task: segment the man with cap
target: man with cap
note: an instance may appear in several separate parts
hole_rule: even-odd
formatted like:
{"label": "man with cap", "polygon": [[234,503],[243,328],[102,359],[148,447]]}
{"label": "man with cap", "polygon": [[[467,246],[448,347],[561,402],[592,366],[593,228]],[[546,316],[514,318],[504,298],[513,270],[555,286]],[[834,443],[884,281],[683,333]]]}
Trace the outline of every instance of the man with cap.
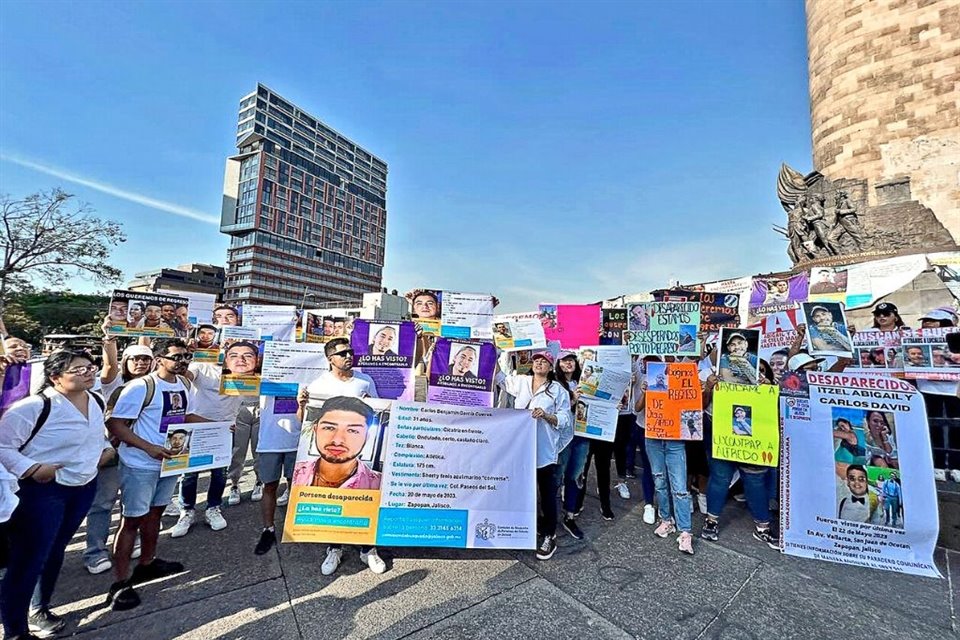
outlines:
{"label": "man with cap", "polygon": [[819,351],[853,351],[852,342],[846,334],[844,326],[834,322],[833,313],[824,305],[814,305],[810,310],[810,315],[813,325],[809,328],[812,347]]}
{"label": "man with cap", "polygon": [[721,356],[719,360],[719,378],[722,382],[752,385],[758,384],[758,368],[759,362],[756,355],[748,352],[748,341],[743,333],[735,331],[727,335]]}
{"label": "man with cap", "polygon": [[873,310],[873,329],[886,332],[895,331],[906,326],[898,312],[898,308],[893,303],[885,302],[880,302]]}

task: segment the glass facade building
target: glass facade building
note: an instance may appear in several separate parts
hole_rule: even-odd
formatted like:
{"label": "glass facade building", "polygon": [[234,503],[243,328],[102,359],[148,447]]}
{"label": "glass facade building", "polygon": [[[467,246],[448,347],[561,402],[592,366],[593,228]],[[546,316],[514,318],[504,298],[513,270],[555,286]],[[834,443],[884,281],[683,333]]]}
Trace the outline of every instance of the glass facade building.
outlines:
{"label": "glass facade building", "polygon": [[312,303],[331,302],[360,303],[363,293],[381,289],[386,227],[386,163],[259,83],[256,91],[240,100],[236,155],[227,158],[220,232],[230,235],[224,300],[237,303],[300,304],[307,293]]}

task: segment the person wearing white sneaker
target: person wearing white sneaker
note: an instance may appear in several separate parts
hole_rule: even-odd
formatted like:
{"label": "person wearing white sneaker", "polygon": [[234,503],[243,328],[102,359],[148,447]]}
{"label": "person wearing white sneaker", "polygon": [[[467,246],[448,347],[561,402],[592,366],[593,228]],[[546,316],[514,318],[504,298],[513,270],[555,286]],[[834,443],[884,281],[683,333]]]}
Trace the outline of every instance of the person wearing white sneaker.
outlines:
{"label": "person wearing white sneaker", "polygon": [[645,371],[646,363],[661,361],[657,356],[645,356],[641,358],[636,358],[634,362],[632,392],[634,400],[633,410],[636,417],[636,425],[638,432],[636,443],[642,468],[640,476],[640,483],[644,501],[643,522],[649,525],[654,524],[656,519],[656,510],[654,506],[655,492],[655,487],[649,458],[647,454],[645,438],[645,396],[647,385]]}
{"label": "person wearing white sneaker", "polygon": [[655,523],[656,519],[656,510],[653,504],[649,503],[644,505],[642,520],[646,524],[651,525]]}
{"label": "person wearing white sneaker", "polygon": [[263,483],[257,482],[252,490],[250,498],[252,502],[258,502],[262,500],[264,491],[263,488]]}
{"label": "person wearing white sneaker", "polygon": [[228,505],[233,506],[239,503],[241,498],[240,485],[248,450],[252,451],[253,459],[253,466],[256,482],[254,492],[258,497],[251,496],[251,501],[259,501],[262,497],[262,480],[259,462],[259,454],[260,410],[261,398],[257,396],[241,397],[241,403],[235,416],[235,428],[233,436],[233,445],[231,462],[227,472],[227,476],[231,485],[228,500]]}
{"label": "person wearing white sneaker", "polygon": [[387,568],[386,564],[383,559],[379,556],[377,549],[374,547],[366,551],[362,551],[360,555],[361,562],[367,565],[372,572],[376,574],[381,574],[386,572]]}
{"label": "person wearing white sneaker", "polygon": [[321,574],[325,576],[329,576],[335,573],[341,562],[343,552],[341,546],[329,546],[326,555],[321,567]]}
{"label": "person wearing white sneaker", "polygon": [[279,507],[283,507],[287,505],[289,501],[290,493],[290,483],[289,479],[286,487],[281,493],[279,486],[277,490],[280,494],[277,499],[276,506]]}
{"label": "person wearing white sneaker", "polygon": [[[255,421],[258,434],[256,465],[259,469],[259,478],[263,483],[256,486],[250,500],[257,500],[258,489],[262,497],[260,507],[262,530],[254,551],[256,555],[265,555],[276,544],[275,520],[279,486],[281,477],[286,477],[289,485],[293,473],[301,431],[301,424],[297,417],[298,400],[293,397],[281,397],[261,396],[256,407],[246,404],[242,407],[238,421]],[[289,491],[280,497],[285,505]]]}

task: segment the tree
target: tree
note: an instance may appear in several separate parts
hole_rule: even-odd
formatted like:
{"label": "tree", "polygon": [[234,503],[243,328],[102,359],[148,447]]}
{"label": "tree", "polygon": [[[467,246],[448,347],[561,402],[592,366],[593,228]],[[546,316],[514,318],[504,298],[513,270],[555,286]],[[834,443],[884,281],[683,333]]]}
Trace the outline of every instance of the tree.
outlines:
{"label": "tree", "polygon": [[5,195],[0,197],[0,248],[3,252],[3,261],[0,267],[0,316],[4,311],[12,288],[35,279],[58,284],[73,275],[88,275],[101,284],[107,284],[120,279],[121,271],[107,262],[113,247],[127,240],[119,223],[97,217],[88,205],[74,201],[74,196],[58,188],[47,192],[39,192],[18,200]]}

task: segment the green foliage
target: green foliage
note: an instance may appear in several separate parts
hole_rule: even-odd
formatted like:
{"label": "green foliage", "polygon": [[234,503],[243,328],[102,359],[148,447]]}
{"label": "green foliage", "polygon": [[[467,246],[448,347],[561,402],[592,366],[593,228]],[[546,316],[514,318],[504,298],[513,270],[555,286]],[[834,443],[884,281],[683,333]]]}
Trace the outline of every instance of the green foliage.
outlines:
{"label": "green foliage", "polygon": [[102,333],[100,326],[109,307],[109,296],[76,294],[71,292],[40,291],[15,294],[8,300],[3,319],[9,334],[26,340],[32,344],[39,345],[43,336],[49,334],[79,334],[98,335]]}

